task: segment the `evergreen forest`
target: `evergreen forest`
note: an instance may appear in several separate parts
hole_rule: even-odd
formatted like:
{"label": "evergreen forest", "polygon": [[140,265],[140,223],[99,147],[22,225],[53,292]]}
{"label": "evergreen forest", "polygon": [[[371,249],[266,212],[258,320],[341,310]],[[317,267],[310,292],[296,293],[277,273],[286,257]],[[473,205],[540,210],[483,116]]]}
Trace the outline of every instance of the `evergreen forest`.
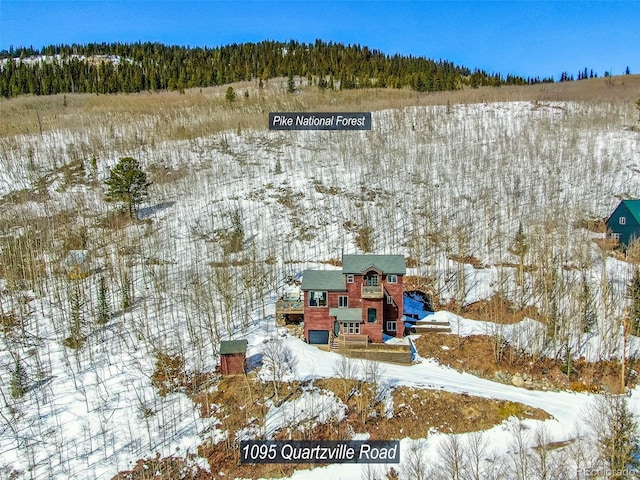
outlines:
{"label": "evergreen forest", "polygon": [[326,42],[317,39],[314,43],[264,41],[257,43],[244,43],[212,48],[169,46],[159,43],[92,43],[84,45],[52,45],[38,50],[31,48],[10,49],[0,52],[0,95],[5,98],[27,94],[46,95],[62,93],[129,93],[147,91],[178,90],[219,85],[248,80],[264,81],[278,77],[301,78],[321,89],[390,88],[410,88],[423,93],[458,89],[464,86],[479,87],[548,82],[553,79],[527,78],[469,69],[443,60],[435,60],[414,56],[388,55],[365,46]]}

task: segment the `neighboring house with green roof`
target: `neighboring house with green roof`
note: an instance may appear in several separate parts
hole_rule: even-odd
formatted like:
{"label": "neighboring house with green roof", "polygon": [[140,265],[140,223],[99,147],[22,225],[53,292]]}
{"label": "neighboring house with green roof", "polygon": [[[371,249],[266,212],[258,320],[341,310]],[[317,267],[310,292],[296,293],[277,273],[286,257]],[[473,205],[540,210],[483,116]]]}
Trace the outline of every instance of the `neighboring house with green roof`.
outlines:
{"label": "neighboring house with green roof", "polygon": [[634,238],[640,239],[640,200],[622,200],[614,210],[606,222],[607,232],[607,236],[619,241],[620,246],[624,248],[630,244]]}
{"label": "neighboring house with green roof", "polygon": [[384,335],[400,337],[404,336],[404,326],[402,321],[404,288],[403,277],[407,271],[404,255],[343,255],[341,270],[304,270],[301,288],[304,295],[304,339],[311,344],[331,344],[336,338],[362,343],[382,343]]}

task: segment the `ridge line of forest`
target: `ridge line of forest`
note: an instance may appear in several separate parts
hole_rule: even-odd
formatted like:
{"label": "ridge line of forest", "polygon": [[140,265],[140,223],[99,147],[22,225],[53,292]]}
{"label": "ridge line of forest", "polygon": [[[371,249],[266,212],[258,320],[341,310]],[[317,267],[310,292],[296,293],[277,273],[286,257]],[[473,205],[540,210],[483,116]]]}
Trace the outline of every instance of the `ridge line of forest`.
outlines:
{"label": "ridge line of forest", "polygon": [[[231,44],[219,47],[200,47],[168,46],[161,43],[144,42],[132,43],[97,43],[65,45],[52,45],[41,49],[25,48],[0,52],[0,96],[8,98],[26,94],[47,95],[62,93],[131,93],[145,91],[179,90],[220,85],[256,79],[263,81],[278,77],[302,77],[322,89],[389,88],[409,88],[422,92],[431,92],[461,89],[464,85],[469,87],[553,83],[553,78],[531,78],[474,70],[446,61],[414,56],[386,55],[380,51],[363,46],[321,41],[307,44],[291,40],[287,42],[265,41],[254,43]],[[46,57],[38,61],[27,61],[39,56]]]}

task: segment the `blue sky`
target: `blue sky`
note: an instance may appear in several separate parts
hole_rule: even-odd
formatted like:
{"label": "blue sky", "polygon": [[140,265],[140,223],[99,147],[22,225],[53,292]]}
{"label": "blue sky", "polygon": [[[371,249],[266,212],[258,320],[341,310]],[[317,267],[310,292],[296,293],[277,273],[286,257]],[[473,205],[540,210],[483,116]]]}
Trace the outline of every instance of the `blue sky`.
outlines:
{"label": "blue sky", "polygon": [[586,67],[602,75],[607,71],[621,75],[628,65],[632,73],[640,73],[640,1],[449,1],[233,1],[135,1],[74,1],[52,0],[26,1],[0,0],[0,50],[21,46],[42,47],[49,44],[103,42],[159,41],[163,43],[196,46],[213,46],[251,41],[272,40],[312,42],[316,39],[365,45],[388,54],[398,53],[452,61],[459,65],[507,74],[558,78],[563,70],[575,75]]}

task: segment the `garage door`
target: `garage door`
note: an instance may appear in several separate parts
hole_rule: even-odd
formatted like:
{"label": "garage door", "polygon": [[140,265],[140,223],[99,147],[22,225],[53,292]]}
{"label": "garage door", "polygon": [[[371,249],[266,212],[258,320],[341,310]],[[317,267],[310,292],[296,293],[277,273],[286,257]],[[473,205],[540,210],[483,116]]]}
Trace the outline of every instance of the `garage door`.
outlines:
{"label": "garage door", "polygon": [[329,330],[309,330],[309,344],[328,344],[329,340]]}

